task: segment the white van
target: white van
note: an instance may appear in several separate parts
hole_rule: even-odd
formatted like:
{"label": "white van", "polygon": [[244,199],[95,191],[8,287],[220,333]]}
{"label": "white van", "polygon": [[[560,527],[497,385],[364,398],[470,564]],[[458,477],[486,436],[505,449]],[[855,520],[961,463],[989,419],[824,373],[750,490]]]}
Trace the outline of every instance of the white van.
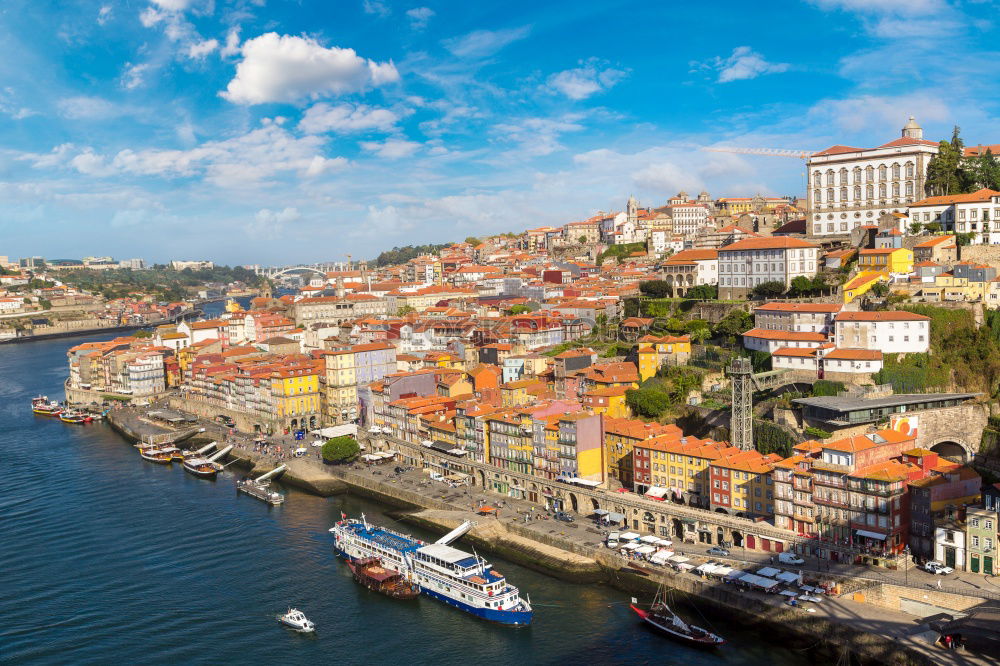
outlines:
{"label": "white van", "polygon": [[610,549],[617,549],[619,545],[620,532],[611,532],[606,539],[606,546]]}
{"label": "white van", "polygon": [[805,564],[802,558],[791,552],[783,552],[778,555],[778,562],[782,564],[799,565]]}

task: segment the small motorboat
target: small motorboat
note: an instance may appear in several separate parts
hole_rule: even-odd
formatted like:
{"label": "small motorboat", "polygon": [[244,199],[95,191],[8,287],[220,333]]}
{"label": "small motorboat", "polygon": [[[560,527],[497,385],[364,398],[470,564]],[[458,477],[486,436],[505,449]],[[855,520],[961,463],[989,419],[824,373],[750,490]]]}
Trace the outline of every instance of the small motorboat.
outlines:
{"label": "small motorboat", "polygon": [[723,638],[705,629],[687,623],[668,606],[661,587],[658,591],[653,603],[648,610],[640,608],[637,604],[637,599],[633,597],[630,607],[643,621],[657,630],[690,645],[705,647],[716,647],[726,643]]}
{"label": "small motorboat", "polygon": [[315,631],[315,625],[307,618],[303,612],[295,608],[289,608],[288,612],[284,615],[278,616],[278,620],[283,624],[301,633],[311,633]]}
{"label": "small motorboat", "polygon": [[57,403],[49,400],[47,396],[40,395],[32,399],[32,409],[33,413],[45,416],[58,416],[63,413],[63,408]]}
{"label": "small motorboat", "polygon": [[93,418],[89,415],[78,411],[67,410],[62,412],[59,416],[60,420],[66,423],[75,424],[84,424],[92,422]]}
{"label": "small motorboat", "polygon": [[169,464],[174,460],[175,454],[178,450],[173,446],[168,448],[160,449],[156,448],[140,450],[140,456],[145,460],[160,464]]}
{"label": "small motorboat", "polygon": [[353,561],[349,560],[348,565],[351,570],[356,581],[369,589],[386,595],[395,599],[409,599],[416,598],[420,593],[419,586],[406,580],[400,572],[387,568],[379,557],[370,557]]}

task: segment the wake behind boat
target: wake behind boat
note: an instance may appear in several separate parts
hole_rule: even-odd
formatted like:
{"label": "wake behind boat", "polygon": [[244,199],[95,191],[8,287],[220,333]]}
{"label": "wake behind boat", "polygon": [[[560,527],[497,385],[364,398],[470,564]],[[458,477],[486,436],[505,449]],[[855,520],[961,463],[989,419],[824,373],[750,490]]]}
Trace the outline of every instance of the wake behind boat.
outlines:
{"label": "wake behind boat", "polygon": [[667,605],[662,586],[658,591],[653,603],[648,610],[640,608],[636,598],[632,598],[630,607],[643,621],[657,630],[690,645],[706,647],[716,647],[726,643],[723,638],[705,629],[687,623]]}
{"label": "wake behind boat", "polygon": [[517,588],[508,584],[505,577],[477,555],[464,552],[448,545],[471,528],[472,524],[467,521],[432,545],[392,530],[369,524],[364,518],[348,520],[342,513],[343,519],[329,530],[334,535],[336,551],[351,561],[379,558],[384,566],[397,572],[406,580],[417,585],[422,593],[484,619],[503,624],[516,625],[529,625],[534,614],[529,600],[521,598]]}

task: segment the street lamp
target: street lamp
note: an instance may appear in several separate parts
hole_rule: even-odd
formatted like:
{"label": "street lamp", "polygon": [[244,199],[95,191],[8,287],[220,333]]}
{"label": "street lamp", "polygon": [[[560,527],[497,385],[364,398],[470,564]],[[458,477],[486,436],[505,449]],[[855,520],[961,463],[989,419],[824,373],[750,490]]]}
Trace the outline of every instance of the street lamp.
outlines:
{"label": "street lamp", "polygon": [[909,561],[910,549],[908,543],[904,548],[904,583],[908,588],[908,577]]}

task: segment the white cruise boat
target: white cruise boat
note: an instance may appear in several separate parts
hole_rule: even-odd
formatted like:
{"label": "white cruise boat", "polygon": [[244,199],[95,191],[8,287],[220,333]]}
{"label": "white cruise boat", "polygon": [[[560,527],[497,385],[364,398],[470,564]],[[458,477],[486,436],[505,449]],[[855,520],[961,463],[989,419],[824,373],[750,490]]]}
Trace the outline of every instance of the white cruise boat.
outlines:
{"label": "white cruise boat", "polygon": [[379,557],[384,566],[400,573],[406,580],[418,585],[423,594],[487,620],[510,625],[528,625],[532,622],[533,613],[529,600],[521,598],[517,588],[508,584],[505,577],[484,560],[476,555],[464,552],[441,542],[465,532],[462,527],[433,544],[428,544],[398,532],[370,524],[363,518],[340,520],[330,531],[334,535],[336,551],[351,560]]}

